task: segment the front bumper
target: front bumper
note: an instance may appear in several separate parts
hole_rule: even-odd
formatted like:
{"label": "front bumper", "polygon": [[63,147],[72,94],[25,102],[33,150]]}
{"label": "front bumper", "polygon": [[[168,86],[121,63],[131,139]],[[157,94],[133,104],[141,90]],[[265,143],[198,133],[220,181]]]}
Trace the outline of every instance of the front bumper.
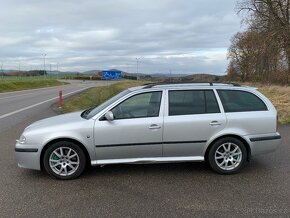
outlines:
{"label": "front bumper", "polygon": [[277,132],[275,133],[268,134],[252,135],[248,135],[247,137],[247,141],[248,141],[251,148],[251,155],[257,155],[262,154],[269,153],[274,151],[281,145],[282,141],[280,134]]}
{"label": "front bumper", "polygon": [[17,163],[19,167],[24,168],[37,170],[41,170],[40,163],[40,157],[41,153],[39,149],[35,145],[21,144],[18,141],[15,146],[15,154]]}

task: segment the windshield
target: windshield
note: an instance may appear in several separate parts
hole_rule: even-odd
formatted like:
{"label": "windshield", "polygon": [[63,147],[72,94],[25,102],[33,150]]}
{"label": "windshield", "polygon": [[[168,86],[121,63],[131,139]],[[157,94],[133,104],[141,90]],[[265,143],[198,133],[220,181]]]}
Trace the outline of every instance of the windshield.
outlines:
{"label": "windshield", "polygon": [[132,91],[126,90],[122,92],[109,99],[103,103],[94,108],[90,109],[89,114],[88,112],[84,118],[89,119],[94,116],[98,113],[100,112],[114,102],[131,92]]}

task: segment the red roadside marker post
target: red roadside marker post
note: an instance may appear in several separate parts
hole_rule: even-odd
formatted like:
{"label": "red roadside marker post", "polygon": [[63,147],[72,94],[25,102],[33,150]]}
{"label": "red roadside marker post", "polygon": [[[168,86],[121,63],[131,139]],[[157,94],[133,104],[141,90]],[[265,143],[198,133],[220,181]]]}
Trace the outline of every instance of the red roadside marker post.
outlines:
{"label": "red roadside marker post", "polygon": [[62,108],[62,90],[60,90],[59,93],[59,99],[58,104],[59,108]]}

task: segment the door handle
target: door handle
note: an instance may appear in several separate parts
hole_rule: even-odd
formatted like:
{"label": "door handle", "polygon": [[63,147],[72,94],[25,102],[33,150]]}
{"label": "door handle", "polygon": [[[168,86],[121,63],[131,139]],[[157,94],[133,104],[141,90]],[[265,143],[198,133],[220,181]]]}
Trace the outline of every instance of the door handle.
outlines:
{"label": "door handle", "polygon": [[156,124],[153,124],[149,126],[149,129],[160,129],[162,127]]}
{"label": "door handle", "polygon": [[222,124],[217,121],[213,121],[208,125],[215,126],[220,126]]}

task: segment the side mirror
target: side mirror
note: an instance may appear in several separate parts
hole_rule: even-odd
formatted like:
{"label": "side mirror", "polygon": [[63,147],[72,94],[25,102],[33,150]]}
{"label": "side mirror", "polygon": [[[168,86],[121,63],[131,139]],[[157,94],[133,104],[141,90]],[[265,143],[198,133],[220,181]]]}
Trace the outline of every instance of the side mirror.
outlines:
{"label": "side mirror", "polygon": [[110,111],[109,111],[105,113],[105,116],[106,120],[111,121],[115,120],[114,119],[114,116],[112,112]]}

